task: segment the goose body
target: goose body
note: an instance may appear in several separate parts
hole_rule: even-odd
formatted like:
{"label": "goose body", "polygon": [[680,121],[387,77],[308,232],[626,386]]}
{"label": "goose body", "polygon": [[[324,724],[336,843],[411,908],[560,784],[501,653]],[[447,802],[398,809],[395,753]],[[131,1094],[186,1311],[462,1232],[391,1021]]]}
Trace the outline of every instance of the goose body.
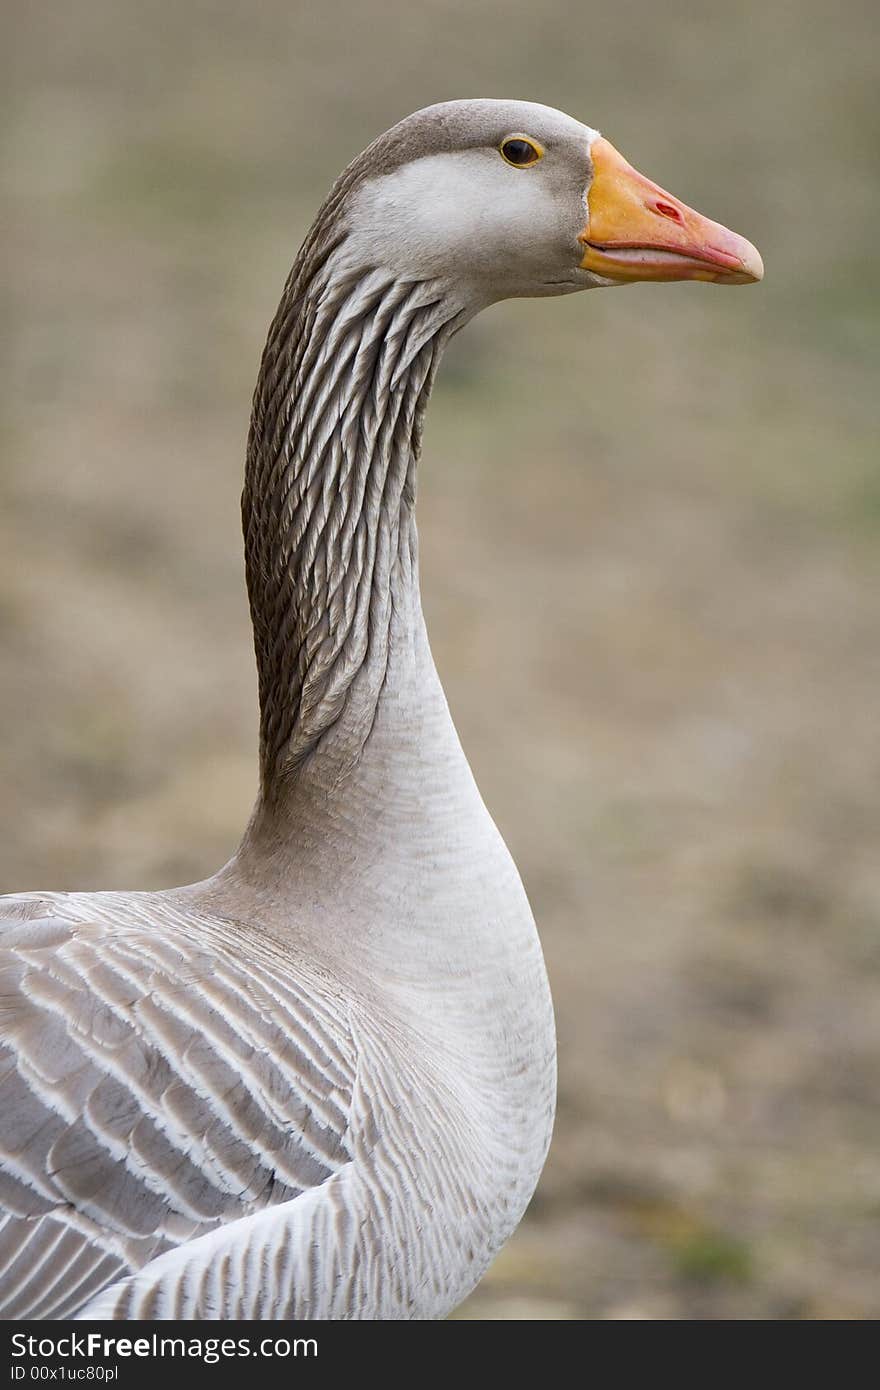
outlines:
{"label": "goose body", "polygon": [[[551,1001],[536,928],[519,876],[474,784],[431,657],[419,598],[414,492],[422,419],[443,345],[483,306],[508,295],[562,293],[639,278],[758,279],[755,250],[642,180],[596,132],[560,113],[526,103],[474,101],[427,108],[380,137],[338,180],[299,253],[270,332],[255,393],[243,502],[246,563],[260,687],[260,797],[238,853],[214,878],[160,893],[23,893],[0,900],[0,1307],[7,1318],[441,1318],[466,1296],[521,1218],[545,1161],[555,1107],[555,1045]],[[635,189],[671,200],[656,247],[625,203]]]}

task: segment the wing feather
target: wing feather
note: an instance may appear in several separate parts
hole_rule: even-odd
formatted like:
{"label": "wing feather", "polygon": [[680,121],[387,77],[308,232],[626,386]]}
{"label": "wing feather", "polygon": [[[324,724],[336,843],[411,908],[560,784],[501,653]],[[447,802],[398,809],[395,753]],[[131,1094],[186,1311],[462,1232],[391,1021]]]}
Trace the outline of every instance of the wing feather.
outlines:
{"label": "wing feather", "polygon": [[[345,1000],[333,983],[252,928],[164,905],[161,895],[98,895],[7,898],[0,905],[0,1208],[0,1306],[4,1317],[64,1317],[159,1256],[320,1186],[351,1160],[348,1132],[357,1060]],[[223,1271],[211,1271],[201,1298],[214,1305]]]}

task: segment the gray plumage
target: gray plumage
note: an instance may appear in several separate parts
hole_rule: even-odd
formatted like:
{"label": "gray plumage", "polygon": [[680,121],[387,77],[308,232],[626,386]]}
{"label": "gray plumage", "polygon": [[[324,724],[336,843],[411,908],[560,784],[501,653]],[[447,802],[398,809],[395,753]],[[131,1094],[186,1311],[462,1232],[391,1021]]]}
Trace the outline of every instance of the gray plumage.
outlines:
{"label": "gray plumage", "polygon": [[[238,852],[215,877],[158,893],[27,893],[0,900],[0,1309],[6,1317],[223,1318],[441,1318],[469,1292],[524,1213],[547,1154],[556,1096],[552,1005],[535,925],[516,869],[481,799],[455,732],[428,645],[419,593],[414,500],[424,411],[444,344],[480,309],[504,297],[556,295],[639,277],[757,279],[760,259],[748,244],[683,208],[678,250],[661,250],[590,247],[608,275],[587,268],[583,241],[598,133],[558,112],[526,103],[472,101],[427,108],[380,137],[336,182],[297,258],[268,337],[254,397],[242,511],[260,696],[260,796]],[[533,142],[534,167],[516,169],[499,148],[512,133]],[[612,194],[630,167],[603,141]],[[688,226],[726,248],[690,255]]]}
{"label": "gray plumage", "polygon": [[346,209],[361,180],[389,170],[442,139],[443,123],[419,116],[360,157],[334,188],[294,266],[267,342],[255,395],[243,500],[245,547],[261,704],[261,797],[242,846],[232,863],[206,883],[161,893],[25,894],[2,900],[2,982],[0,986],[0,1306],[5,1317],[441,1317],[469,1291],[523,1211],[544,1160],[552,1120],[554,1079],[553,1021],[540,949],[519,879],[473,785],[430,658],[418,597],[413,501],[422,418],[442,346],[467,313],[443,283],[398,274],[394,265],[350,263]]}

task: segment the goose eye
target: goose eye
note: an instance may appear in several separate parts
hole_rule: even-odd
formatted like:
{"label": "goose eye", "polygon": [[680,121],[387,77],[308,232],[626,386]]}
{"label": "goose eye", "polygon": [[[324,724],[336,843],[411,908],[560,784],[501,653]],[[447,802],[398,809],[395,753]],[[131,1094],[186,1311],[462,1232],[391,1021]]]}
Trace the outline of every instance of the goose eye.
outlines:
{"label": "goose eye", "polygon": [[538,162],[543,155],[543,148],[530,138],[520,135],[515,135],[506,138],[500,145],[500,152],[507,163],[520,168],[528,167]]}

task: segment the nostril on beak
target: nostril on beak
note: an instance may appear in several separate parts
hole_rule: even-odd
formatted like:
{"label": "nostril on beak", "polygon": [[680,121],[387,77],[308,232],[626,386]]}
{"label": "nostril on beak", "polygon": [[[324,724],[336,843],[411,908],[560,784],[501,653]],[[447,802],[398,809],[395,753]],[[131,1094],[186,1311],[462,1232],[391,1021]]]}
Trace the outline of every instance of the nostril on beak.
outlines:
{"label": "nostril on beak", "polygon": [[681,214],[676,207],[666,202],[658,201],[653,204],[654,210],[662,216],[679,223],[683,220]]}

